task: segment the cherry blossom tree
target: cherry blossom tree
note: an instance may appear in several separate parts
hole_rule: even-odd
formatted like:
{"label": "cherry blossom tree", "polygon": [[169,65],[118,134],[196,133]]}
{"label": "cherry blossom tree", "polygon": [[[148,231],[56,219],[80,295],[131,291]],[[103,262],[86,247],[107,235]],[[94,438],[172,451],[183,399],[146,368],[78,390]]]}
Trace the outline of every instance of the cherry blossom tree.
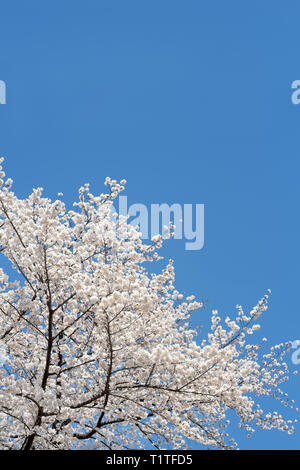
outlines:
{"label": "cherry blossom tree", "polygon": [[192,326],[192,315],[203,306],[191,296],[185,297],[174,288],[174,268],[171,260],[160,274],[149,274],[146,268],[150,262],[159,259],[158,252],[164,238],[172,236],[172,227],[167,237],[157,236],[148,244],[142,242],[138,229],[128,224],[126,218],[112,213],[113,204],[126,182],[106,179],[107,193],[96,197],[90,193],[89,185],[80,188],[78,202],[68,211],[60,198],[53,202],[42,195],[42,188],[35,189],[27,199],[20,199],[11,191],[12,179],[6,179],[1,165],[0,182],[0,242],[2,254],[16,271],[9,270],[10,276],[0,269],[0,449],[76,449],[185,448],[187,439],[212,447],[223,449],[235,448],[236,444],[229,434],[227,412],[233,409],[240,420],[240,425],[250,434],[257,425],[264,429],[274,428],[293,433],[293,423],[276,412],[263,412],[256,397],[273,397],[289,407],[293,405],[279,387],[288,376],[288,367],[283,361],[286,345],[279,345],[262,355],[261,344],[247,344],[247,337],[258,329],[257,319],[267,308],[267,294],[262,298],[248,315],[238,306],[235,320],[226,319],[223,326],[217,312],[212,312],[211,331],[205,341]]}

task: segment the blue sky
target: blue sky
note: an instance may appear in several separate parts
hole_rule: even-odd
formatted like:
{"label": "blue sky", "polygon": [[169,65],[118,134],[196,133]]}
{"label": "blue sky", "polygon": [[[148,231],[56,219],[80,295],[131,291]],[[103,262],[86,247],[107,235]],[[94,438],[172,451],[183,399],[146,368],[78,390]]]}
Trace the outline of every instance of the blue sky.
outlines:
{"label": "blue sky", "polygon": [[[86,0],[12,1],[0,4],[0,78],[7,84],[7,105],[0,105],[0,154],[6,158],[5,170],[14,180],[15,193],[24,198],[34,186],[43,186],[47,195],[53,197],[61,190],[70,204],[80,185],[89,181],[94,192],[102,193],[104,177],[126,178],[129,203],[205,203],[205,247],[199,251],[185,251],[183,241],[171,241],[164,250],[164,255],[175,260],[177,288],[209,300],[208,308],[199,316],[199,323],[206,324],[210,309],[217,308],[224,314],[232,314],[237,303],[249,308],[270,288],[272,292],[270,307],[263,320],[263,333],[273,343],[300,339],[298,292],[299,276],[299,169],[300,106],[291,104],[291,82],[300,78],[299,23],[300,6],[298,1],[199,1],[155,0],[151,2]],[[299,425],[291,438],[278,431],[260,432],[250,440],[234,429],[241,448],[299,449]],[[299,404],[299,379],[296,375],[285,388]],[[293,365],[288,356],[287,361],[293,370],[300,367]]]}

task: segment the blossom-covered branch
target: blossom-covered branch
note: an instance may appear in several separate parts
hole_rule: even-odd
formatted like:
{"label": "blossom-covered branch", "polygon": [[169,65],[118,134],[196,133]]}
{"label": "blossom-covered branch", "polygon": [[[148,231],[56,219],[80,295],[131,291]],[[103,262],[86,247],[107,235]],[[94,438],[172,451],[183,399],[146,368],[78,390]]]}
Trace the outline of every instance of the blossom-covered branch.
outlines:
{"label": "blossom-covered branch", "polygon": [[168,234],[155,236],[150,244],[143,243],[139,229],[128,224],[126,217],[112,215],[113,202],[124,188],[125,180],[119,182],[106,178],[108,193],[94,196],[87,185],[81,188],[73,210],[67,210],[60,198],[53,202],[43,196],[42,188],[35,189],[27,199],[20,199],[11,191],[12,181],[0,172],[0,250],[16,270],[15,280],[11,278],[0,268],[0,449],[70,449],[90,447],[99,449],[160,448],[184,448],[188,439],[213,447],[228,449],[236,446],[228,431],[227,411],[235,410],[241,424],[250,434],[257,425],[265,429],[277,428],[292,433],[294,423],[277,413],[263,412],[256,398],[263,396],[273,397],[287,406],[293,406],[279,387],[288,378],[288,369],[282,358],[288,345],[280,345],[263,354],[261,344],[248,344],[247,337],[259,329],[258,318],[267,308],[268,295],[264,296],[247,316],[239,306],[235,320],[226,318],[223,326],[217,312],[213,310],[211,328],[207,340],[203,340],[191,325],[191,315],[203,305],[192,296],[184,297],[174,286],[175,273],[172,260],[160,274],[148,273],[149,262],[159,259],[158,251],[164,239],[172,236],[172,227]]}

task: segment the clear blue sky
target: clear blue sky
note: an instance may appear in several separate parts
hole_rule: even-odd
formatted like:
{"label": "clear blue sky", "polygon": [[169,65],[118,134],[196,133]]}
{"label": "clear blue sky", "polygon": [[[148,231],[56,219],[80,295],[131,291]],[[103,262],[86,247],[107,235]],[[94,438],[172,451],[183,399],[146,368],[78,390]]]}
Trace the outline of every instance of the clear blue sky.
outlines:
{"label": "clear blue sky", "polygon": [[[102,193],[104,180],[107,175],[128,180],[129,203],[205,203],[205,247],[200,251],[185,251],[183,241],[170,242],[163,254],[175,260],[178,289],[209,299],[208,309],[217,308],[225,314],[232,314],[237,303],[250,307],[271,287],[272,291],[270,308],[263,319],[263,333],[272,343],[300,339],[299,300],[299,177],[300,107],[291,103],[291,82],[300,78],[300,1],[256,0],[200,1],[154,0],[150,1],[54,0],[11,0],[0,4],[0,79],[7,83],[7,105],[0,105],[0,154],[6,158],[6,172],[15,180],[15,192],[24,198],[34,186],[44,186],[47,195],[54,197],[60,190],[71,203],[79,186],[90,181],[94,192]],[[299,425],[291,438],[278,431],[260,432],[249,441],[235,429],[241,448],[299,448]],[[299,402],[299,379],[296,375],[285,388]],[[206,324],[207,310],[199,318],[200,323]],[[287,361],[293,370],[300,366],[293,366],[288,356]]]}

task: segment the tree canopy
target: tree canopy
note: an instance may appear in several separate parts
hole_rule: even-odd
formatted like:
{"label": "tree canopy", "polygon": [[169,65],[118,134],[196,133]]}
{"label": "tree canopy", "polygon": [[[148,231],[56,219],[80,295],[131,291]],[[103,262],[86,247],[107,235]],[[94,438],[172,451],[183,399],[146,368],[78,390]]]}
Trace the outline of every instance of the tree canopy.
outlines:
{"label": "tree canopy", "polygon": [[[202,303],[195,300],[194,296],[183,296],[174,286],[174,264],[170,260],[160,274],[149,273],[150,262],[159,259],[158,252],[164,237],[158,235],[149,243],[143,242],[138,228],[131,226],[125,217],[112,214],[113,202],[124,188],[126,181],[105,180],[108,192],[94,197],[87,184],[79,189],[79,199],[69,211],[60,197],[54,201],[44,197],[42,188],[35,189],[27,199],[19,199],[12,191],[12,183],[1,170],[0,209],[0,239],[1,251],[18,273],[14,278],[0,269],[0,449],[66,449],[87,448],[104,449],[155,448],[184,449],[187,439],[209,446],[222,449],[235,448],[236,444],[229,433],[227,412],[234,410],[246,432],[251,434],[257,426],[266,429],[274,428],[293,433],[293,423],[277,412],[264,412],[259,403],[259,396],[272,397],[290,408],[294,405],[280,388],[288,376],[288,366],[282,359],[289,345],[280,344],[263,353],[264,342],[251,344],[248,337],[259,329],[258,318],[268,307],[266,294],[247,315],[239,305],[235,319],[226,318],[223,323],[216,310],[211,313],[211,330],[205,340],[192,325],[191,318],[194,310],[201,309]],[[172,237],[172,229],[164,238]]]}

